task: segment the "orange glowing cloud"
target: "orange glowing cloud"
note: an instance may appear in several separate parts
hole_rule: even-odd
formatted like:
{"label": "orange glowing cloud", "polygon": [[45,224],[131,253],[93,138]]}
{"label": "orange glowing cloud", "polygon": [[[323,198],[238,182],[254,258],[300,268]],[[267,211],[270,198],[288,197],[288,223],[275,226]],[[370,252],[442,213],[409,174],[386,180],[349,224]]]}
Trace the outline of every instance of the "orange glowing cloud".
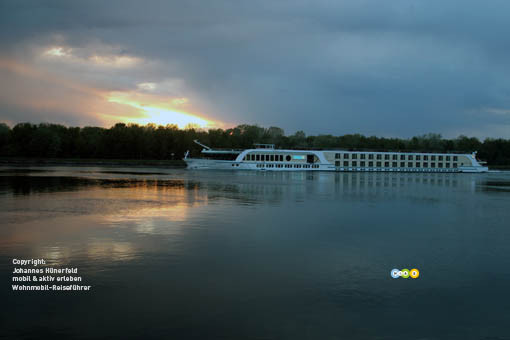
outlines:
{"label": "orange glowing cloud", "polygon": [[[124,122],[143,124],[154,123],[160,125],[174,124],[182,128],[188,125],[198,126],[204,128],[216,127],[221,124],[202,116],[202,114],[194,112],[190,105],[188,98],[182,97],[167,97],[143,93],[133,91],[131,92],[111,92],[106,97],[108,102],[119,104],[128,108],[134,109],[138,112],[138,116],[115,116],[115,118],[120,119]],[[104,118],[113,118],[111,115],[103,114]]]}

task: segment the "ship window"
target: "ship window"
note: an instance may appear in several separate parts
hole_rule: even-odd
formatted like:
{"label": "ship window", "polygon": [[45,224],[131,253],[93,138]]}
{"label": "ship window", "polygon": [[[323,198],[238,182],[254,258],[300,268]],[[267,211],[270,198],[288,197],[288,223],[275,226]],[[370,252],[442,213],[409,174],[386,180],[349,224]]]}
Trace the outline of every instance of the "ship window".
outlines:
{"label": "ship window", "polygon": [[[453,163],[453,168],[457,168],[458,167],[457,163]],[[455,157],[454,156],[454,158],[455,158]]]}
{"label": "ship window", "polygon": [[338,167],[340,166],[340,161],[335,161],[335,166]]}
{"label": "ship window", "polygon": [[361,161],[360,164],[361,167],[365,167],[366,166],[366,162],[365,161]]}
{"label": "ship window", "polygon": [[400,162],[400,167],[405,167],[405,162]]}
{"label": "ship window", "polygon": [[368,157],[368,159],[372,160],[373,158],[374,160],[374,155],[373,154],[369,154]]}
{"label": "ship window", "polygon": [[436,156],[434,155],[432,155],[431,158],[432,162],[434,160],[436,160]]}
{"label": "ship window", "polygon": [[416,167],[420,167],[420,162],[416,162]]}
{"label": "ship window", "polygon": [[381,160],[382,159],[382,155],[381,154],[377,154],[376,157],[377,160]]}
{"label": "ship window", "polygon": [[393,155],[392,156],[392,160],[397,160],[397,155],[395,154]]}
{"label": "ship window", "polygon": [[392,167],[397,167],[397,162],[392,162]]}
{"label": "ship window", "polygon": [[389,162],[385,162],[384,165],[385,167],[389,167]]}
{"label": "ship window", "polygon": [[443,156],[441,154],[439,157],[438,155],[438,160],[441,161],[443,160]]}
{"label": "ship window", "polygon": [[400,155],[400,160],[405,160],[405,155],[401,154],[403,155]]}
{"label": "ship window", "polygon": [[433,161],[431,164],[431,168],[435,168],[435,164]]}
{"label": "ship window", "polygon": [[438,168],[443,168],[443,163],[438,163]]}
{"label": "ship window", "polygon": [[[428,166],[428,162],[424,162],[423,165],[424,168],[427,168]],[[425,156],[424,155],[424,157],[425,157]]]}
{"label": "ship window", "polygon": [[280,157],[280,161],[283,161],[284,160],[283,155],[280,155],[279,159]]}
{"label": "ship window", "polygon": [[446,161],[450,161],[451,159],[451,157],[450,156],[446,156]]}
{"label": "ship window", "polygon": [[458,156],[453,156],[453,161],[458,161]]}
{"label": "ship window", "polygon": [[389,158],[390,158],[388,154],[383,155],[386,156],[384,158],[385,160],[389,160]]}
{"label": "ship window", "polygon": [[357,161],[352,161],[352,165],[353,167],[357,166]]}
{"label": "ship window", "polygon": [[256,156],[256,161],[259,161],[260,160],[260,156],[258,153]]}
{"label": "ship window", "polygon": [[373,167],[373,161],[369,161],[368,164],[369,167]]}
{"label": "ship window", "polygon": [[357,154],[353,153],[355,154],[352,154],[352,159],[357,159]]}
{"label": "ship window", "polygon": [[408,155],[408,160],[413,160],[413,155]]}
{"label": "ship window", "polygon": [[408,162],[408,167],[413,167],[413,163],[412,162]]}
{"label": "ship window", "polygon": [[232,167],[236,166],[234,165],[236,164],[232,164]]}
{"label": "ship window", "polygon": [[291,161],[291,156],[289,155],[286,156],[286,161]]}
{"label": "ship window", "polygon": [[445,164],[446,168],[450,168],[450,164],[448,163]]}
{"label": "ship window", "polygon": [[349,161],[348,163],[348,161],[344,161],[344,166],[348,166]]}
{"label": "ship window", "polygon": [[340,153],[336,153],[335,155],[335,159],[340,159],[341,158],[341,154]]}
{"label": "ship window", "polygon": [[424,155],[423,158],[423,160],[428,160],[428,155]]}
{"label": "ship window", "polygon": [[275,156],[274,155],[270,155],[270,161],[274,161],[275,159],[274,160]]}
{"label": "ship window", "polygon": [[366,155],[364,154],[360,154],[360,159],[365,159],[366,157]]}
{"label": "ship window", "polygon": [[344,159],[349,159],[349,154],[348,153],[344,153]]}
{"label": "ship window", "polygon": [[416,160],[421,160],[421,156],[420,155],[416,155]]}
{"label": "ship window", "polygon": [[270,159],[269,155],[265,155],[265,160],[267,161],[271,160]]}
{"label": "ship window", "polygon": [[379,161],[377,162],[376,163],[376,167],[381,167],[381,162]]}

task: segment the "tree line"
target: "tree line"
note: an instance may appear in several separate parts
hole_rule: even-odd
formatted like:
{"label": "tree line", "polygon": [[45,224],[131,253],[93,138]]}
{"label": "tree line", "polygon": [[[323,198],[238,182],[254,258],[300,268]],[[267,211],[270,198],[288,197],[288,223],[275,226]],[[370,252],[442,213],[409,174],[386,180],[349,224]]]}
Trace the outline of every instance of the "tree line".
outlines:
{"label": "tree line", "polygon": [[143,125],[118,123],[109,128],[95,127],[68,127],[58,124],[40,123],[42,124],[20,123],[12,127],[0,122],[0,156],[5,157],[117,159],[152,159],[156,160],[181,159],[187,150],[196,155],[202,148],[194,143],[194,139],[215,148],[226,148],[241,149],[253,147],[253,143],[265,143],[274,144],[279,148],[312,148],[383,151],[452,152],[467,152],[478,151],[478,157],[486,161],[491,165],[510,165],[510,140],[486,138],[483,142],[474,137],[460,136],[454,139],[444,139],[438,134],[428,134],[407,139],[378,137],[374,136],[367,137],[359,134],[349,134],[341,136],[326,135],[308,136],[301,130],[291,135],[285,135],[284,130],[278,127],[265,128],[255,125],[241,125],[228,129],[213,129],[205,130],[191,126],[181,130],[175,125],[158,126],[154,124]]}

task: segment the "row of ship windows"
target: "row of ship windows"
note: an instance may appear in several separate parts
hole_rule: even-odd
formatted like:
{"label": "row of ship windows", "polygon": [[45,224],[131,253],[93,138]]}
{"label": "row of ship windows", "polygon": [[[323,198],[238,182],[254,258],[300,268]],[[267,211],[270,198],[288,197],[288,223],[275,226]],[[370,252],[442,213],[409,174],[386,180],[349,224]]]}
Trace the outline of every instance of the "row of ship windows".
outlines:
{"label": "row of ship windows", "polygon": [[[422,166],[426,168],[430,167],[428,162],[419,163],[421,162],[412,163],[414,162],[408,162],[407,167],[414,167],[418,168]],[[342,166],[349,167],[354,167],[358,166],[357,161],[351,161],[349,165],[349,161],[344,161]],[[450,168],[450,163],[437,163],[438,168]],[[361,160],[359,166],[361,167],[365,167],[367,162]],[[368,167],[374,167],[374,161],[368,161]],[[391,167],[398,168],[398,162],[392,162]],[[375,167],[382,167],[382,162],[375,162]],[[336,161],[334,165],[338,167],[342,165],[340,161]],[[406,167],[406,163],[404,162],[400,162],[400,168]],[[435,168],[437,164],[433,162],[429,164],[431,168]],[[390,162],[384,162],[384,167],[390,167]],[[458,168],[458,163],[453,163],[451,168]]]}
{"label": "row of ship windows", "polygon": [[[270,155],[266,154],[247,154],[244,158],[245,161],[279,161],[283,162],[284,160],[284,155],[279,154],[275,155],[274,154]],[[287,161],[291,161],[291,156],[286,154],[285,159]]]}
{"label": "row of ship windows", "polygon": [[257,164],[256,167],[259,168],[319,168],[319,165],[307,164]]}
{"label": "row of ship windows", "polygon": [[[382,160],[384,155],[384,160],[399,160],[414,160],[418,161],[422,160],[427,161],[430,159],[432,161],[438,160],[439,161],[451,161],[453,158],[453,161],[458,161],[458,156],[428,155],[408,155],[400,154],[402,155],[392,154],[359,154],[359,155],[355,153],[351,154],[347,153],[342,154],[337,152],[335,155],[335,159],[341,159],[343,154],[343,159],[373,159]],[[292,159],[291,155],[271,154],[247,154],[244,158],[245,161],[290,161]]]}
{"label": "row of ship windows", "polygon": [[[382,160],[382,156],[384,156],[384,160],[390,160],[390,155],[392,160],[406,160],[406,155],[408,160],[423,160],[430,160],[435,161],[437,157],[437,161],[450,161],[452,157],[454,161],[458,161],[458,156],[428,155],[407,155],[403,154],[399,155],[395,154],[389,155],[391,154],[375,154],[375,159]],[[337,152],[335,155],[335,159],[341,159],[343,154],[343,159],[358,159],[358,154],[354,153],[352,154],[346,153],[342,154]],[[362,153],[364,154],[359,154],[359,159],[374,159],[374,154],[366,154]]]}

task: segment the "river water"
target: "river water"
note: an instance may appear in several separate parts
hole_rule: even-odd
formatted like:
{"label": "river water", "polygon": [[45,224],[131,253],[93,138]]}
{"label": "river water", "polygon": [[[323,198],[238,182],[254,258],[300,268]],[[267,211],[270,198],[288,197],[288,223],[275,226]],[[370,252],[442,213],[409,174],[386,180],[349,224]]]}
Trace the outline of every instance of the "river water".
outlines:
{"label": "river water", "polygon": [[[478,174],[344,173],[193,171],[181,169],[90,167],[42,167],[20,168],[0,167],[0,338],[17,339],[295,339],[510,339],[510,172]],[[45,259],[44,267],[75,268],[91,291],[12,291],[14,259]],[[417,279],[392,278],[389,272],[393,269],[416,268],[421,273]]]}

